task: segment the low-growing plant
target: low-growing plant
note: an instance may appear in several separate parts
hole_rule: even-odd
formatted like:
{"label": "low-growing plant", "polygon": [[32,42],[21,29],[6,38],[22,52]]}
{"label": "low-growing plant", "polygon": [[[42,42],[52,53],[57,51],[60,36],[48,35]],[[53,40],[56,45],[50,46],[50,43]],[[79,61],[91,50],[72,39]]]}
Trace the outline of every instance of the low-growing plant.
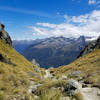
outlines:
{"label": "low-growing plant", "polygon": [[39,98],[39,99],[36,100],[60,100],[60,99],[62,95],[61,95],[60,91],[56,90],[57,89],[53,90],[50,89],[50,90],[43,91]]}
{"label": "low-growing plant", "polygon": [[72,100],[83,100],[83,95],[80,93],[75,93],[73,97],[72,96]]}

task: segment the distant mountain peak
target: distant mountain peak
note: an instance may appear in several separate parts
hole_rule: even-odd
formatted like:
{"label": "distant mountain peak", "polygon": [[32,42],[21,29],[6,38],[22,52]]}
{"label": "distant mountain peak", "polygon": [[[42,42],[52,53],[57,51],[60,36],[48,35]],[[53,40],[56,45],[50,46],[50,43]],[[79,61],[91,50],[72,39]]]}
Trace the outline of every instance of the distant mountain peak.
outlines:
{"label": "distant mountain peak", "polygon": [[42,67],[48,68],[52,66],[54,67],[58,67],[59,66],[68,64],[74,60],[76,59],[76,58],[79,54],[82,49],[86,46],[87,42],[85,41],[85,37],[83,36],[80,37],[76,39],[77,38],[72,38],[61,36],[59,37],[51,37],[43,39],[33,41],[33,44],[30,45],[25,48],[22,53],[28,60],[32,61],[32,59],[36,59],[36,60],[40,65]]}

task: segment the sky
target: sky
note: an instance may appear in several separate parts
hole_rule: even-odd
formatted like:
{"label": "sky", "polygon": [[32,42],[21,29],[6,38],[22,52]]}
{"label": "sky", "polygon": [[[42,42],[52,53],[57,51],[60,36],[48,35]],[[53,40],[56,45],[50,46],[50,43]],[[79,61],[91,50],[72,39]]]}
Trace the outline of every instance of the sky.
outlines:
{"label": "sky", "polygon": [[87,36],[96,37],[100,36],[100,0],[0,0],[0,22],[4,24],[6,27],[6,31],[9,33],[13,40],[30,40],[40,38],[44,38],[56,36],[74,37],[76,38],[82,35]]}

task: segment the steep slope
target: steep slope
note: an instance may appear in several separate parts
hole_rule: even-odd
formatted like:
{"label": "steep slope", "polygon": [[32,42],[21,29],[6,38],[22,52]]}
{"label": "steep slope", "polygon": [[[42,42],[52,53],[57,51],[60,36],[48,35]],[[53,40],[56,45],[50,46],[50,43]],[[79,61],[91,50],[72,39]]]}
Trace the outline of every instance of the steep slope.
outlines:
{"label": "steep slope", "polygon": [[96,49],[100,49],[100,36],[98,39],[93,41],[90,43],[83,49],[78,57],[84,56],[85,55],[91,52]]}
{"label": "steep slope", "polygon": [[[72,63],[68,65],[64,66],[61,66],[57,68],[51,68],[47,70],[46,69],[46,74],[44,79],[42,80],[40,80],[41,85],[36,89],[36,95],[41,95],[39,96],[43,98],[43,100],[95,100],[100,100],[100,67],[100,48],[95,47],[93,51],[92,52],[85,55],[77,59]],[[54,97],[58,97],[58,99],[54,99]],[[53,97],[53,98],[51,97],[52,95]],[[52,99],[49,99],[50,98]]]}
{"label": "steep slope", "polygon": [[38,81],[40,79],[41,73],[42,72],[38,73],[35,70],[36,68],[39,69],[38,67],[32,64],[28,61],[22,56],[13,49],[11,40],[8,34],[7,33],[7,37],[5,37],[5,32],[3,28],[3,32],[1,29],[0,32],[0,100],[15,100],[14,98],[16,98],[16,100],[21,100],[23,99],[21,98],[25,98],[22,100],[27,100],[30,95],[29,93],[28,95],[28,90],[32,82]]}
{"label": "steep slope", "polygon": [[[95,48],[94,46],[93,51],[89,52],[91,53],[86,54],[83,56],[77,59],[72,63],[66,66],[62,66],[56,69],[54,70],[56,71],[51,70],[52,73],[57,76],[65,75],[69,78],[75,78],[75,79],[84,81],[84,83],[89,84],[92,86],[97,87],[99,87],[100,89],[100,70],[99,72],[100,68],[100,46],[99,42],[100,44],[99,37],[96,41],[95,39],[97,45],[95,45]],[[90,44],[94,43],[92,42],[87,46],[86,47],[86,48],[90,46]]]}
{"label": "steep slope", "polygon": [[82,36],[81,37],[77,39],[73,39],[62,37],[53,37],[45,39],[44,40],[37,43],[35,43],[27,48],[25,50],[22,54],[29,60],[32,61],[32,59],[36,59],[36,61],[41,65],[39,66],[47,68],[52,67],[57,67],[61,65],[65,65],[70,63],[70,62],[74,61],[79,54],[82,49],[84,48],[87,43],[85,40],[85,38],[86,37]]}

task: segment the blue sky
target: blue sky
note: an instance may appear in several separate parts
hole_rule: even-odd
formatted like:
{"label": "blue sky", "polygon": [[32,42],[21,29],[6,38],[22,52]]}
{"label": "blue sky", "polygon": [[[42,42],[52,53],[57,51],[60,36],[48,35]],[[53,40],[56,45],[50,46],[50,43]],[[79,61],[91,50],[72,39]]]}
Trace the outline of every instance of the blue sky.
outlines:
{"label": "blue sky", "polygon": [[11,35],[12,39],[20,39],[18,40],[25,39],[32,39],[49,37],[54,36],[60,36],[62,35],[68,37],[77,37],[81,35],[92,36],[99,36],[100,34],[99,23],[100,25],[100,0],[0,0],[0,22],[1,22],[6,25],[6,29],[9,33]]}

